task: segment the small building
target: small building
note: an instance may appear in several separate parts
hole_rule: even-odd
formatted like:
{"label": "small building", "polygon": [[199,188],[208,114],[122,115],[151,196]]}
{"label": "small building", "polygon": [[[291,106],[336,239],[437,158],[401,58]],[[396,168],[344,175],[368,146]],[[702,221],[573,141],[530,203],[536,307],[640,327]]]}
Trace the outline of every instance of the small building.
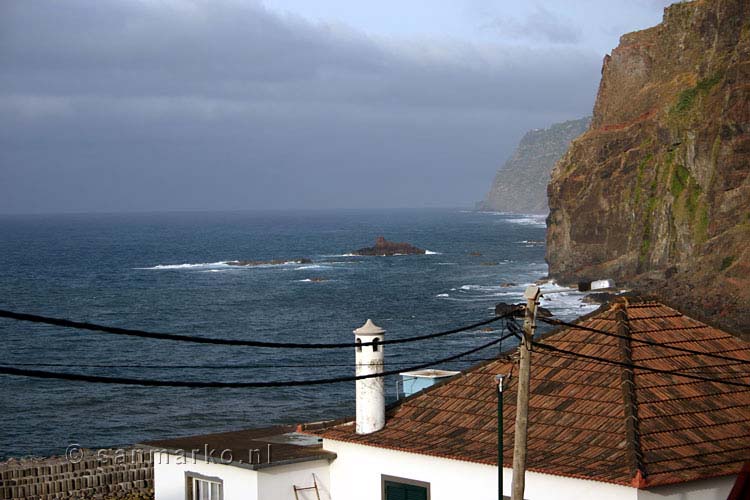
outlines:
{"label": "small building", "polygon": [[[577,328],[561,328],[541,340],[559,351],[535,348],[532,359],[526,486],[528,500],[599,498],[630,500],[726,500],[743,465],[750,457],[750,344],[656,302],[616,302],[580,320]],[[197,500],[190,477],[203,488],[222,481],[222,493],[202,499],[314,499],[339,500],[418,500],[497,500],[497,390],[494,376],[513,374],[513,360],[502,357],[473,367],[384,408],[377,384],[359,385],[356,394],[358,411],[355,419],[303,425],[298,430],[321,440],[296,445],[268,467],[254,468],[235,462],[198,468],[190,465],[155,465],[156,500]],[[503,392],[504,402],[503,472],[505,496],[510,493],[517,378],[512,375]],[[371,324],[355,333],[363,345],[355,348],[358,374],[381,369],[384,332]],[[246,431],[219,440],[234,450],[269,440],[268,431]],[[156,442],[168,448],[197,445],[215,438],[201,436],[182,440]],[[314,484],[318,490],[295,491],[294,487]],[[706,352],[706,356],[682,352],[669,347]],[[678,374],[696,375],[702,379],[684,377]]]}
{"label": "small building", "polygon": [[[254,429],[155,441],[144,443],[153,456],[155,496],[160,500],[294,499],[294,488],[307,495],[298,498],[311,498],[330,499],[329,488],[329,464],[336,457],[335,453],[322,448],[320,439],[295,432],[295,427],[275,427],[263,429]],[[319,492],[319,497],[308,495],[314,491]]]}
{"label": "small building", "polygon": [[592,290],[601,290],[614,288],[615,284],[613,280],[609,279],[603,279],[599,280],[591,281],[590,288]]}
{"label": "small building", "polygon": [[461,372],[436,369],[424,369],[415,371],[403,372],[400,374],[402,387],[401,394],[406,397],[410,396],[416,393],[434,385],[439,382],[459,374]]}

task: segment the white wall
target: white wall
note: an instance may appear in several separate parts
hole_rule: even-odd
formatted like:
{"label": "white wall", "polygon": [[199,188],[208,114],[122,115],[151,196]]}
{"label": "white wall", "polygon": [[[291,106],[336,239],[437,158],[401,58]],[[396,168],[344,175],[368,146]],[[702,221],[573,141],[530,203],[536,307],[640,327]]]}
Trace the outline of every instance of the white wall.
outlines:
{"label": "white wall", "polygon": [[[313,474],[316,479],[321,500],[331,500],[329,466],[328,460],[313,461],[267,468],[258,470],[258,499],[263,500],[295,500],[293,485],[304,487],[313,486]],[[314,490],[307,490],[298,492],[300,500],[317,500]],[[225,496],[225,500],[233,500]]]}
{"label": "white wall", "polygon": [[[381,500],[381,474],[400,477],[430,483],[431,500],[497,500],[497,467],[385,449],[325,439],[324,449],[337,453],[337,458],[330,465],[331,500]],[[635,488],[572,478],[529,472],[526,476],[525,498],[529,500],[579,500],[585,498],[616,500],[636,500],[640,498]],[[504,495],[510,495],[512,470],[504,467]]]}
{"label": "white wall", "polygon": [[185,488],[186,484],[185,473],[192,472],[211,477],[217,477],[223,480],[224,500],[258,500],[258,479],[257,472],[228,465],[207,462],[199,457],[195,460],[177,455],[154,453],[154,472],[155,500],[186,500]]}
{"label": "white wall", "polygon": [[[337,453],[338,458],[329,464],[327,460],[322,460],[272,467],[255,471],[228,465],[206,463],[199,459],[196,463],[176,455],[154,455],[155,500],[185,500],[185,471],[193,472],[205,476],[222,478],[224,486],[224,500],[295,500],[292,485],[311,486],[313,473],[317,479],[321,500],[381,500],[381,474],[430,483],[431,500],[497,500],[497,467],[324,439],[324,449]],[[732,476],[661,487],[648,490],[637,490],[630,487],[532,472],[527,472],[525,498],[529,500],[576,500],[590,498],[613,500],[725,500],[737,476]],[[504,467],[504,495],[510,495],[512,471]],[[313,491],[300,492],[300,500],[316,499]]]}
{"label": "white wall", "polygon": [[723,477],[691,482],[654,488],[652,489],[639,491],[638,500],[725,500],[729,494],[738,475],[732,475]]}
{"label": "white wall", "polygon": [[[230,465],[207,463],[201,459],[194,460],[176,455],[154,453],[155,500],[186,500],[186,487],[185,473],[190,472],[221,479],[223,483],[224,500],[295,500],[293,485],[302,486],[312,486],[314,474],[317,481],[321,500],[331,500],[329,466],[328,460],[319,460],[294,464],[273,466],[255,471]],[[298,493],[300,500],[318,500],[313,489]]]}

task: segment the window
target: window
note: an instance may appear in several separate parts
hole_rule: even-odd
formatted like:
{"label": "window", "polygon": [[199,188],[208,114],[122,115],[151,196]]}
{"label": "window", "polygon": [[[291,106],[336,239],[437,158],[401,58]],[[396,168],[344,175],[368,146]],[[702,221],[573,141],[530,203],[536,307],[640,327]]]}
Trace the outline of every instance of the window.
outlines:
{"label": "window", "polygon": [[357,338],[356,341],[356,351],[358,352],[362,352],[362,340],[359,338]]}
{"label": "window", "polygon": [[373,339],[372,344],[373,348],[373,352],[377,352],[380,339],[377,337]]}
{"label": "window", "polygon": [[429,483],[402,478],[383,475],[381,480],[382,482],[382,500],[430,500],[430,487]]}
{"label": "window", "polygon": [[223,500],[223,482],[218,478],[208,477],[193,473],[186,474],[187,489],[186,494],[186,500]]}

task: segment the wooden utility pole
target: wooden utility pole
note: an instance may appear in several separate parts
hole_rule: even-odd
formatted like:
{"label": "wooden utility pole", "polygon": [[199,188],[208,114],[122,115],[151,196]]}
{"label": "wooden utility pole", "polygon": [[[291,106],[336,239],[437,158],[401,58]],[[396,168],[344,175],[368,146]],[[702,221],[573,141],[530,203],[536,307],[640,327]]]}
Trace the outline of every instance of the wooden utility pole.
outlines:
{"label": "wooden utility pole", "polygon": [[524,323],[524,337],[519,347],[520,355],[517,400],[517,411],[515,425],[512,488],[512,500],[523,500],[525,485],[525,473],[527,449],[528,406],[529,398],[531,352],[530,348],[536,326],[535,321],[537,301],[540,295],[539,287],[532,285],[525,290],[525,297],[527,301]]}

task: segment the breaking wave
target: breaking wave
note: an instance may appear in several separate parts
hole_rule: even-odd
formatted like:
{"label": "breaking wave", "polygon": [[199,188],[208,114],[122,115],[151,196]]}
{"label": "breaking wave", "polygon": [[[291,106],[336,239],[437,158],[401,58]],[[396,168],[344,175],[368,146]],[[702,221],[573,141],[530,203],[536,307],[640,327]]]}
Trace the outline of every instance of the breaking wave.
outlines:
{"label": "breaking wave", "polygon": [[202,269],[225,268],[230,266],[226,263],[229,261],[219,261],[221,262],[205,263],[194,263],[172,264],[162,264],[150,267],[134,268],[141,270],[169,270],[192,269]]}
{"label": "breaking wave", "polygon": [[[299,261],[293,260],[275,263],[261,263],[244,265],[230,264],[238,261],[231,260],[223,261],[208,263],[194,263],[172,264],[161,264],[150,267],[140,267],[134,269],[143,270],[222,270],[235,269],[239,270],[243,269],[264,268],[282,267],[286,266],[299,265]],[[299,268],[302,269],[315,269],[315,265]]]}
{"label": "breaking wave", "polygon": [[[542,289],[543,295],[540,301],[540,305],[548,309],[557,317],[565,319],[571,319],[593,311],[597,308],[598,304],[589,304],[583,301],[587,294],[572,288],[561,286],[552,280],[536,283]],[[451,290],[459,293],[449,297],[445,294],[445,299],[466,302],[496,301],[510,303],[519,303],[524,301],[523,294],[527,286],[535,284],[520,282],[503,285],[488,285],[466,284]]]}
{"label": "breaking wave", "polygon": [[529,226],[537,227],[546,228],[546,216],[542,216],[528,215],[529,216],[514,217],[510,217],[506,219],[506,221],[515,224]]}

